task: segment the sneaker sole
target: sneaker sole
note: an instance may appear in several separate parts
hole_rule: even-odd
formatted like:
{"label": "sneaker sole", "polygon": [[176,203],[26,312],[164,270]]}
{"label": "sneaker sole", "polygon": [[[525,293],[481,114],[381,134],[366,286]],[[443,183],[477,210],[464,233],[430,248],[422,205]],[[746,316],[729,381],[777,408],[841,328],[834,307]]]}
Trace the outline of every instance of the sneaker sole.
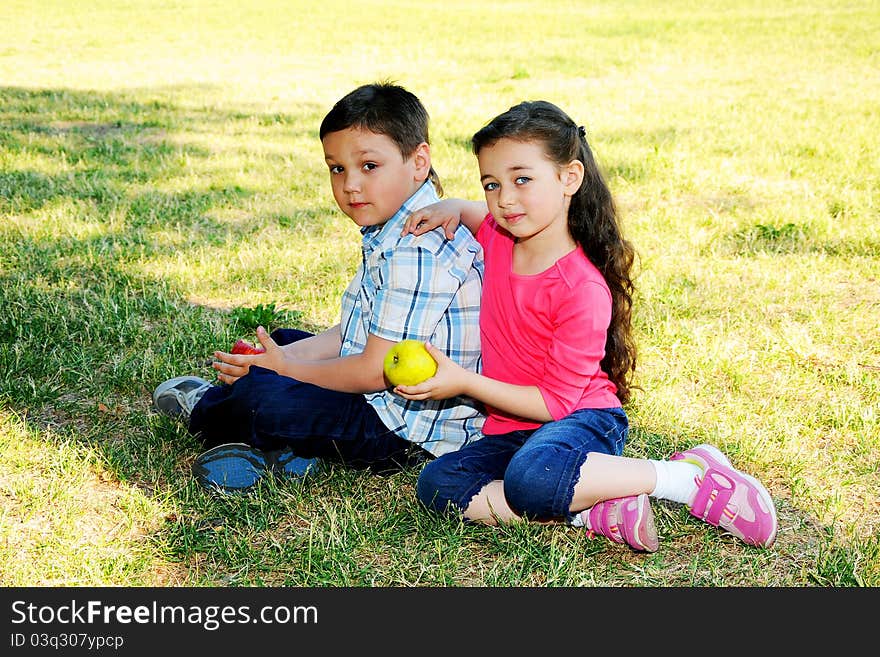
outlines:
{"label": "sneaker sole", "polygon": [[630,536],[628,542],[632,548],[648,552],[654,552],[658,550],[659,546],[659,540],[657,535],[653,512],[650,505],[650,501],[647,494],[641,494],[637,497],[638,501],[637,506],[638,516],[635,526],[636,532],[636,536]]}
{"label": "sneaker sole", "polygon": [[[251,489],[265,476],[269,473],[269,465],[265,458],[261,458],[250,445],[243,443],[226,443],[214,447],[200,454],[193,463],[192,470],[195,478],[202,487],[208,490],[226,493],[242,493]],[[213,463],[228,457],[232,457],[247,461],[257,471],[263,472],[243,485],[230,485],[226,480],[222,483],[217,481],[209,466]]]}
{"label": "sneaker sole", "polygon": [[[279,459],[275,453],[263,452],[245,443],[224,443],[208,450],[199,455],[193,463],[192,470],[196,479],[204,488],[229,493],[240,493],[248,491],[269,474],[290,479],[303,478],[318,470],[319,460],[315,458],[306,458],[287,455]],[[224,477],[220,483],[218,474],[212,467],[225,459],[247,462],[251,469],[238,468],[239,479]]]}
{"label": "sneaker sole", "polygon": [[[616,518],[616,523],[612,527],[603,521],[604,528],[600,530],[594,530],[589,528],[590,521],[588,516],[584,521],[588,537],[603,536],[615,543],[624,544],[635,551],[644,552],[655,552],[659,547],[659,542],[649,496],[643,493],[636,496],[631,496],[635,501],[635,509],[631,510],[628,505],[632,504],[630,497],[624,498],[617,498],[597,503],[593,508],[601,504],[612,504]],[[631,519],[634,513],[636,518],[630,523],[625,522],[624,517]],[[589,514],[589,510],[580,513]],[[610,509],[604,513],[612,513]]]}

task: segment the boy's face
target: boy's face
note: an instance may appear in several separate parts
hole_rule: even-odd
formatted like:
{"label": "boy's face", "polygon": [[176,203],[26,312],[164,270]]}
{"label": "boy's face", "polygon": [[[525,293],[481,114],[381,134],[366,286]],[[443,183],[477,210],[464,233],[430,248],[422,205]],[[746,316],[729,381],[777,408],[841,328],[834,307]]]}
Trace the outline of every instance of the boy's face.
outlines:
{"label": "boy's face", "polygon": [[354,128],[326,134],[322,141],[326,162],[329,168],[331,184],[334,197],[341,210],[359,226],[371,226],[385,223],[420,186],[427,179],[430,168],[429,146],[423,142],[409,158],[404,159],[398,147],[388,136]]}

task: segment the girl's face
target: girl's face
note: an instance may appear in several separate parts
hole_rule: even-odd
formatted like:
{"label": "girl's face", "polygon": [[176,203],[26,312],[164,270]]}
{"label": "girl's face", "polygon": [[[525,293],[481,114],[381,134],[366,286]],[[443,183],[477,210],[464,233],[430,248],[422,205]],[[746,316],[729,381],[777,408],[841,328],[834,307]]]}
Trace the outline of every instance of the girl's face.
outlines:
{"label": "girl's face", "polygon": [[403,158],[397,145],[386,135],[353,128],[327,133],[322,142],[334,197],[341,210],[360,227],[384,224],[420,186],[428,176],[430,168],[430,153],[427,143],[421,144],[409,158]]}
{"label": "girl's face", "polygon": [[498,223],[521,242],[538,236],[571,242],[567,225],[567,214],[571,196],[577,191],[583,176],[583,166],[577,159],[563,168],[548,159],[541,142],[523,141],[504,138],[489,146],[483,147],[477,155],[482,184],[489,209]]}

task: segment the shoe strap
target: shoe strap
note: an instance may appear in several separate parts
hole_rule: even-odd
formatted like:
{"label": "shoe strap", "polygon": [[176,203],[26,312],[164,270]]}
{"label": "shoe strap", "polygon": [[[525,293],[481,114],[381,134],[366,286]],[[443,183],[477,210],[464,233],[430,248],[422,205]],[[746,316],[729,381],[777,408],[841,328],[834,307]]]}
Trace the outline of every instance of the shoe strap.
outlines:
{"label": "shoe strap", "polygon": [[588,534],[592,539],[592,534],[599,534],[604,536],[615,542],[622,543],[623,539],[618,525],[609,523],[610,507],[608,502],[600,502],[593,506],[589,511],[589,522],[591,529],[588,530]]}
{"label": "shoe strap", "polygon": [[704,474],[702,482],[698,482],[698,490],[691,506],[691,513],[711,524],[717,526],[735,491],[735,483],[728,478],[725,474],[710,467]]}

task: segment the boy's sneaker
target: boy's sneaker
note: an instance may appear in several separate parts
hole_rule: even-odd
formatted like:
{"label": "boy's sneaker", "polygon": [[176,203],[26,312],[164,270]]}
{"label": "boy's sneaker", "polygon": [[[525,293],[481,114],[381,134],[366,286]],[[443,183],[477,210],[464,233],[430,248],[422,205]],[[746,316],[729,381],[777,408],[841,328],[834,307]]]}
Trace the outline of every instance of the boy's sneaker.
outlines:
{"label": "boy's sneaker", "polygon": [[195,376],[182,376],[167,380],[159,385],[153,392],[153,404],[158,411],[169,416],[183,419],[188,421],[194,407],[205,393],[213,384],[206,380]]}
{"label": "boy's sneaker", "polygon": [[698,489],[689,506],[692,515],[708,523],[728,531],[750,545],[769,548],[775,541],[778,526],[775,506],[769,492],[757,479],[733,468],[726,456],[716,447],[704,444],[671,456],[669,460],[684,460],[694,464],[703,470],[703,476],[694,478]]}
{"label": "boy's sneaker", "polygon": [[649,498],[646,494],[637,495],[600,501],[591,508],[581,512],[581,518],[590,538],[597,534],[604,536],[617,543],[626,543],[636,551],[654,552],[658,549],[659,543]]}
{"label": "boy's sneaker", "polygon": [[271,452],[265,452],[244,443],[231,443],[220,445],[210,449],[198,456],[193,464],[193,472],[197,481],[205,488],[230,493],[243,492],[251,488],[270,473],[276,476],[303,477],[317,468],[318,460],[314,458],[308,459],[295,456],[289,448]]}

